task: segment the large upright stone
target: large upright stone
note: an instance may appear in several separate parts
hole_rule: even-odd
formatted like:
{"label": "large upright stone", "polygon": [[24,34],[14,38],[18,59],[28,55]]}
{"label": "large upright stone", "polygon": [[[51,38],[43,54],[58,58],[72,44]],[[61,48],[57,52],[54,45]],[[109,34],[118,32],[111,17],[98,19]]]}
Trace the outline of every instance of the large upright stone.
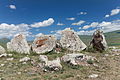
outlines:
{"label": "large upright stone", "polygon": [[9,42],[7,43],[7,47],[8,51],[15,51],[19,53],[23,53],[27,54],[31,53],[29,52],[30,48],[26,40],[26,37],[22,34],[18,34],[16,35],[15,35],[13,39]]}
{"label": "large upright stone", "polygon": [[91,43],[90,41],[90,46],[91,46],[95,49],[99,51],[102,51],[107,49],[108,48],[107,43],[105,39],[105,37],[103,33],[104,32],[100,30],[96,30],[93,34],[93,37]]}
{"label": "large upright stone", "polygon": [[41,35],[41,36],[36,38],[33,43],[32,48],[33,51],[39,54],[42,53],[48,52],[53,50],[55,48],[56,44],[56,40],[55,36],[49,35]]}
{"label": "large upright stone", "polygon": [[72,30],[69,28],[66,29],[61,32],[62,36],[60,42],[63,48],[67,48],[69,50],[76,51],[80,51],[85,49],[86,47],[86,46],[81,40],[77,34]]}

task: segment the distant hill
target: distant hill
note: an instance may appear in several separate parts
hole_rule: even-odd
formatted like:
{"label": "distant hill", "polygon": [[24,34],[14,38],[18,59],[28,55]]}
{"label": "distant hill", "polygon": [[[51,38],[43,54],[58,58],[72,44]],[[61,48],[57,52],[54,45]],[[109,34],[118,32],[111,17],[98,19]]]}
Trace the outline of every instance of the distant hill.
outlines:
{"label": "distant hill", "polygon": [[[120,30],[116,31],[105,33],[104,34],[106,38],[106,40],[109,46],[115,46],[120,45]],[[91,42],[92,36],[93,35],[80,35],[81,40],[87,45],[89,45],[90,40]]]}
{"label": "distant hill", "polygon": [[8,38],[1,38],[0,41],[0,45],[4,47],[5,49],[6,47],[6,43],[10,41]]}

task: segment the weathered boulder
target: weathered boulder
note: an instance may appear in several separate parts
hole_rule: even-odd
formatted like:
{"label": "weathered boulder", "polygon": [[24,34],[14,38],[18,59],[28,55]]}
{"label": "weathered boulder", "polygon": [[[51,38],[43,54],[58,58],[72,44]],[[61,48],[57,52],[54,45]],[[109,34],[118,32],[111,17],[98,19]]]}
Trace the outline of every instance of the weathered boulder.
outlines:
{"label": "weathered boulder", "polygon": [[56,44],[56,40],[55,36],[49,35],[41,35],[41,36],[36,38],[33,43],[32,48],[33,51],[39,54],[42,53],[48,52],[53,50],[55,48]]}
{"label": "weathered boulder", "polygon": [[47,56],[45,55],[41,55],[40,54],[39,59],[41,62],[42,69],[45,71],[57,71],[62,69],[62,66],[60,62],[60,58],[58,58],[54,60],[49,61]]}
{"label": "weathered boulder", "polygon": [[72,30],[69,28],[66,29],[61,32],[62,36],[60,42],[63,48],[65,48],[69,50],[76,51],[80,51],[85,49],[86,47],[86,46],[81,40],[77,34]]}
{"label": "weathered boulder", "polygon": [[61,61],[65,62],[72,65],[77,65],[88,66],[89,65],[88,61],[94,61],[96,59],[94,57],[85,55],[86,54],[78,53],[74,53],[70,54],[67,54],[61,57]]}
{"label": "weathered boulder", "polygon": [[1,45],[0,47],[0,54],[2,54],[6,53],[6,51]]}
{"label": "weathered boulder", "polygon": [[26,37],[22,34],[19,34],[15,35],[15,36],[11,41],[7,43],[7,47],[8,51],[15,51],[19,53],[21,53],[30,54],[29,49],[30,51],[30,48],[26,40]]}
{"label": "weathered boulder", "polygon": [[108,48],[107,43],[105,39],[105,37],[103,33],[104,32],[100,30],[96,30],[93,34],[93,37],[91,42],[90,43],[90,48],[91,46],[98,51],[101,51],[109,49]]}

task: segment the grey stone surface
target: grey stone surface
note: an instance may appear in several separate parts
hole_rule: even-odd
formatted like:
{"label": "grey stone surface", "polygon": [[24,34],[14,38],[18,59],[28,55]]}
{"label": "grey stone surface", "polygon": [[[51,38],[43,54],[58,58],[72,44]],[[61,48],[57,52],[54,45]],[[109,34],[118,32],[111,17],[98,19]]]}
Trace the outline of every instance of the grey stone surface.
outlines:
{"label": "grey stone surface", "polygon": [[41,36],[36,38],[33,43],[32,48],[33,51],[39,54],[42,53],[48,52],[53,50],[55,48],[56,44],[56,37],[51,35],[41,35]]}
{"label": "grey stone surface", "polygon": [[61,32],[61,36],[62,35],[60,42],[63,48],[65,48],[69,50],[76,51],[80,51],[85,49],[86,47],[86,45],[82,42],[80,38],[74,31],[69,28],[66,29]]}
{"label": "grey stone surface", "polygon": [[16,35],[15,35],[13,39],[9,42],[7,43],[7,47],[8,51],[15,51],[19,53],[21,53],[30,54],[29,49],[30,51],[30,48],[26,40],[26,37],[22,34],[18,34]]}

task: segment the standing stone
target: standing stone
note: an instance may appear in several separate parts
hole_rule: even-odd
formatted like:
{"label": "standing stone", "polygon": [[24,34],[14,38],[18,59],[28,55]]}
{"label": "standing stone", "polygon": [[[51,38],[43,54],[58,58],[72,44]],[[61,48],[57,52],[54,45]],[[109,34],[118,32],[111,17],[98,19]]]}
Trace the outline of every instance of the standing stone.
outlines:
{"label": "standing stone", "polygon": [[90,41],[90,46],[91,46],[98,51],[102,51],[108,49],[107,43],[105,39],[105,37],[103,33],[103,31],[97,30],[93,33],[93,37],[91,43]]}
{"label": "standing stone", "polygon": [[56,38],[54,36],[50,35],[41,35],[41,36],[36,38],[33,43],[32,48],[33,51],[39,54],[42,53],[48,52],[53,50],[54,47],[55,49],[56,43]]}
{"label": "standing stone", "polygon": [[2,54],[6,53],[5,49],[1,46],[0,47],[0,54]]}
{"label": "standing stone", "polygon": [[69,28],[66,29],[61,32],[62,36],[62,37],[60,41],[61,44],[63,48],[65,48],[69,50],[76,51],[80,51],[85,49],[86,47],[86,46],[81,40],[77,34],[72,30]]}
{"label": "standing stone", "polygon": [[16,36],[11,40],[12,41],[7,43],[7,47],[8,51],[15,51],[19,53],[31,54],[30,53],[30,51],[29,53],[30,48],[26,40],[26,37],[22,34],[16,34],[18,35],[14,35]]}

